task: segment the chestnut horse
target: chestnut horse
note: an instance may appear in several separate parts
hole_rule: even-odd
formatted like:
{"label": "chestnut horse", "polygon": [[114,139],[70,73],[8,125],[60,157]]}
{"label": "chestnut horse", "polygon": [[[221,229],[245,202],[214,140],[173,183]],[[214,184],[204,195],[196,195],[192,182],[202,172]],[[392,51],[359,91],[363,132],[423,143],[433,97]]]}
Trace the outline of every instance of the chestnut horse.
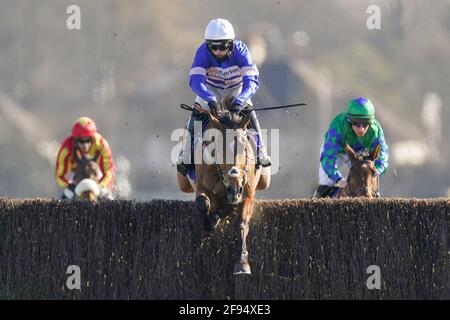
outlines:
{"label": "chestnut horse", "polygon": [[100,189],[98,183],[101,178],[102,174],[99,166],[96,161],[97,158],[90,160],[83,156],[79,150],[77,150],[74,152],[76,160],[76,167],[74,175],[74,183],[76,184],[75,193],[78,198],[82,199],[86,199],[90,201],[97,201],[97,198],[100,193]]}
{"label": "chestnut horse", "polygon": [[[196,112],[208,118],[208,122],[203,137],[203,143],[196,146],[196,153],[201,152],[203,161],[195,166],[195,181],[190,181],[184,176],[178,173],[178,180],[181,190],[185,192],[195,191],[196,197],[195,201],[197,209],[203,219],[204,229],[209,232],[214,231],[221,219],[234,212],[238,213],[235,228],[237,235],[237,240],[235,254],[234,274],[251,274],[246,243],[246,239],[249,231],[249,222],[252,216],[255,202],[255,190],[266,190],[270,183],[270,174],[261,175],[261,167],[256,165],[256,146],[247,129],[250,119],[250,112],[243,116],[232,113],[227,110],[232,101],[232,97],[227,97],[222,100],[220,115],[213,114],[197,105],[193,106]],[[208,135],[211,135],[208,142]]]}
{"label": "chestnut horse", "polygon": [[373,198],[378,197],[378,178],[376,175],[377,170],[374,163],[380,155],[381,145],[378,145],[368,156],[359,155],[347,144],[345,148],[349,159],[351,162],[351,166],[348,174],[346,187],[339,192],[337,196],[338,198],[345,197],[362,197]]}

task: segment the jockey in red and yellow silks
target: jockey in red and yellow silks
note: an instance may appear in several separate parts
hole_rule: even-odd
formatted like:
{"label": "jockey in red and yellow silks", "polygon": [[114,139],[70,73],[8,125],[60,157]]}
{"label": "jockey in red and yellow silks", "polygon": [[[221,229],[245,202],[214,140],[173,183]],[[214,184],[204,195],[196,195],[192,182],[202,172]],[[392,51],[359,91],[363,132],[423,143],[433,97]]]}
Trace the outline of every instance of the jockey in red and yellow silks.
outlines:
{"label": "jockey in red and yellow silks", "polygon": [[103,175],[99,183],[99,187],[107,191],[111,192],[113,188],[115,176],[115,168],[111,150],[107,141],[97,131],[96,125],[94,121],[87,117],[81,117],[74,124],[71,135],[65,139],[59,150],[57,157],[55,175],[57,184],[62,188],[74,189],[72,178],[76,167],[76,160],[73,153],[77,148],[83,156],[89,159],[95,159],[99,166]]}

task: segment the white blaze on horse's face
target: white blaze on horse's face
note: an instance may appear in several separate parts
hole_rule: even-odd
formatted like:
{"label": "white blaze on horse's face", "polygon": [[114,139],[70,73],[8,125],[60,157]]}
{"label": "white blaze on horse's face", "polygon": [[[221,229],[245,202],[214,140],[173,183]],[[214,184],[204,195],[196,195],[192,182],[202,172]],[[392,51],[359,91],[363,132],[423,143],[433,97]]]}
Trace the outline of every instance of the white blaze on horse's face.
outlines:
{"label": "white blaze on horse's face", "polygon": [[229,204],[240,204],[243,200],[244,192],[244,188],[247,182],[247,174],[244,169],[240,169],[236,166],[232,166],[227,172],[227,177],[224,183],[226,189],[227,199]]}
{"label": "white blaze on horse's face", "polygon": [[236,164],[236,157],[244,154],[245,147],[247,142],[248,142],[247,131],[246,129],[238,129],[234,130],[230,130],[230,132],[227,132],[227,145],[226,164]]}
{"label": "white blaze on horse's face", "polygon": [[226,178],[224,182],[225,186],[228,187],[233,186],[240,187],[245,185],[246,183],[246,171],[243,169],[241,169],[236,166],[232,166],[226,173]]}
{"label": "white blaze on horse's face", "polygon": [[239,173],[240,169],[235,166],[233,166],[233,168],[232,166],[228,172],[228,176],[232,178],[237,178],[239,177]]}

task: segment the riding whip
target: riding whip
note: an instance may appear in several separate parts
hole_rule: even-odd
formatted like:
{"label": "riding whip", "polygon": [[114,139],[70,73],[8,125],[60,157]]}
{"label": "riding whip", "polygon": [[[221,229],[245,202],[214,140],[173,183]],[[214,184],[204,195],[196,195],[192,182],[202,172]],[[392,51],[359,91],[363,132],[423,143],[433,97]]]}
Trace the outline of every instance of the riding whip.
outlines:
{"label": "riding whip", "polygon": [[[303,106],[307,106],[307,104],[305,103],[299,103],[295,104],[285,105],[280,106],[276,106],[259,108],[249,108],[246,110],[257,111],[262,111],[269,110],[282,109],[294,107]],[[180,107],[184,110],[190,111],[194,111],[195,109],[185,104],[180,104]]]}

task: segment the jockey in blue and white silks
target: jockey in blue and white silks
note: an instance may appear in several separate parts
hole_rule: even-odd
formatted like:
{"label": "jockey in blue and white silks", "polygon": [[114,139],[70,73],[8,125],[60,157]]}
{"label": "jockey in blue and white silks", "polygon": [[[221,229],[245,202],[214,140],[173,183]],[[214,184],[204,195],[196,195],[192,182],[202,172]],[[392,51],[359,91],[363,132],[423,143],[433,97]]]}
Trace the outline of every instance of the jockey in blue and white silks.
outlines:
{"label": "jockey in blue and white silks", "polygon": [[227,93],[236,94],[235,101],[243,105],[247,102],[251,104],[250,99],[256,92],[259,87],[258,75],[259,75],[257,67],[253,62],[247,47],[242,41],[234,40],[227,58],[222,60],[217,60],[209,49],[206,42],[199,47],[195,56],[190,72],[190,87],[198,96],[196,100],[202,107],[207,108],[208,103],[212,101],[217,101],[217,96],[222,97]]}
{"label": "jockey in blue and white silks", "polygon": [[[235,39],[234,28],[227,19],[215,19],[210,21],[205,31],[204,43],[197,49],[190,72],[189,84],[191,88],[197,95],[195,103],[204,109],[209,109],[212,113],[217,113],[219,109],[219,101],[226,96],[233,96],[234,98],[230,111],[239,113],[247,105],[252,106],[251,98],[259,88],[258,70],[252,59],[249,51],[244,42]],[[261,138],[261,129],[255,112],[251,112],[251,123],[254,130],[258,133],[260,142],[257,160],[257,164],[266,167],[271,165],[265,146]],[[186,148],[190,147],[190,143],[185,143],[177,163],[177,170],[185,176],[193,166],[191,159],[186,156]],[[188,121],[187,128],[193,138],[195,117],[192,113]]]}

